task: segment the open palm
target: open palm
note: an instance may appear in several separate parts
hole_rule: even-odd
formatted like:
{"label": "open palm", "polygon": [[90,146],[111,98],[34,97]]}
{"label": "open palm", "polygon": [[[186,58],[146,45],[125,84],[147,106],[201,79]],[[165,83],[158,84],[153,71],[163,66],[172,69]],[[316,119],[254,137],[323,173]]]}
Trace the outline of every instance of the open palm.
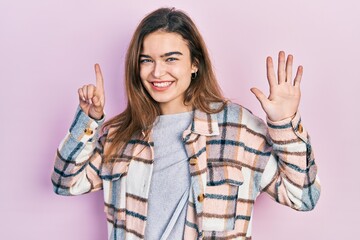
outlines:
{"label": "open palm", "polygon": [[289,54],[285,64],[285,53],[280,50],[278,60],[278,73],[277,80],[275,73],[272,58],[267,56],[267,78],[269,83],[270,89],[270,93],[267,98],[260,90],[256,88],[252,88],[251,90],[260,102],[263,109],[266,113],[268,118],[272,121],[279,121],[289,117],[292,117],[297,111],[300,101],[301,92],[300,91],[300,83],[303,71],[303,66],[298,66],[296,75],[293,82],[292,77],[292,72],[293,56]]}

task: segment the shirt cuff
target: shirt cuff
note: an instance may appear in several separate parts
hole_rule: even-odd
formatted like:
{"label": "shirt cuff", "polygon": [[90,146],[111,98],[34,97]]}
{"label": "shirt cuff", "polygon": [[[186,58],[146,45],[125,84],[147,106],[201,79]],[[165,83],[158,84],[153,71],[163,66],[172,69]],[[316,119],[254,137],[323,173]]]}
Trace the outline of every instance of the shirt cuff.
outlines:
{"label": "shirt cuff", "polygon": [[80,142],[84,142],[84,143],[92,140],[97,133],[99,128],[101,127],[105,120],[105,113],[104,115],[100,120],[96,120],[90,117],[82,110],[80,106],[78,106],[73,122],[70,127],[69,131],[72,137]]}
{"label": "shirt cuff", "polygon": [[280,121],[271,121],[268,117],[267,120],[266,118],[269,131],[269,134],[272,140],[280,141],[284,141],[291,140],[298,137],[298,138],[302,139],[305,143],[308,143],[308,136],[307,132],[303,127],[301,123],[301,119],[300,114],[299,112],[295,112],[297,113],[292,117],[287,118]]}

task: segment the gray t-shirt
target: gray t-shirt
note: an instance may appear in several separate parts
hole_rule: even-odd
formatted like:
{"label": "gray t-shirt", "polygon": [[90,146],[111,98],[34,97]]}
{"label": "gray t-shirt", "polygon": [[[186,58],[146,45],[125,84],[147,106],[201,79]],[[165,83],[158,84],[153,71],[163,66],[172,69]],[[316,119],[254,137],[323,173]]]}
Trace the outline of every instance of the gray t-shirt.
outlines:
{"label": "gray t-shirt", "polygon": [[[178,114],[160,115],[157,119],[153,128],[154,154],[154,164],[153,173],[150,185],[147,220],[147,224],[145,232],[145,240],[159,240],[172,216],[181,198],[185,191],[189,191],[190,185],[190,175],[188,161],[188,157],[182,139],[182,133],[190,125],[193,118],[193,112],[187,112]],[[187,208],[185,206],[179,216],[173,229],[168,238],[173,240],[182,239],[184,229],[186,212]]]}

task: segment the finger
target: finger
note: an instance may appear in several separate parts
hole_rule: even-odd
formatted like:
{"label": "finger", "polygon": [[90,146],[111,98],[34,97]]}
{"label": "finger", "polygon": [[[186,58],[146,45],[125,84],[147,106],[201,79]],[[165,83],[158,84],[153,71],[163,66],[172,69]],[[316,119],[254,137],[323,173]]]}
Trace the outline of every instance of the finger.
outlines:
{"label": "finger", "polygon": [[273,62],[271,57],[267,57],[266,63],[267,71],[267,77],[269,84],[270,88],[271,87],[277,84],[276,80],[276,76],[275,74]]}
{"label": "finger", "polygon": [[79,88],[78,91],[79,98],[80,102],[86,102],[83,91],[82,92],[82,88]]}
{"label": "finger", "polygon": [[92,98],[94,97],[95,91],[96,89],[94,85],[91,84],[87,86],[87,96],[90,104],[92,104]]}
{"label": "finger", "polygon": [[260,102],[262,106],[263,106],[268,99],[267,98],[259,89],[255,88],[252,88],[250,89],[251,91],[256,97]]}
{"label": "finger", "polygon": [[286,74],[286,78],[285,80],[286,82],[291,84],[292,80],[292,69],[293,61],[293,57],[292,55],[288,55],[288,57],[286,63],[286,70],[285,68]]}
{"label": "finger", "polygon": [[284,51],[280,51],[279,53],[278,60],[278,83],[281,84],[285,82],[286,75],[285,74],[285,55]]}
{"label": "finger", "polygon": [[301,78],[302,80],[303,70],[303,66],[300,65],[297,70],[296,76],[294,80],[294,86],[298,87],[300,86]]}
{"label": "finger", "polygon": [[82,88],[83,95],[86,102],[87,101],[88,103],[88,98],[87,93],[88,93],[87,89],[87,85],[84,85]]}
{"label": "finger", "polygon": [[104,84],[103,77],[101,71],[100,66],[99,64],[95,64],[96,81],[96,86],[99,91],[103,93],[104,91]]}

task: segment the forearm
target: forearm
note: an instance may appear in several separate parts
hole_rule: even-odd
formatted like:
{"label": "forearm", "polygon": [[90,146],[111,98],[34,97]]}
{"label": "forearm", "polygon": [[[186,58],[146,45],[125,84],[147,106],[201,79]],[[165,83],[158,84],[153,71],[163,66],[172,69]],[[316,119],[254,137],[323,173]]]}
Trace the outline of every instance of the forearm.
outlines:
{"label": "forearm", "polygon": [[317,176],[317,167],[314,160],[314,156],[307,131],[302,126],[298,112],[292,120],[286,119],[280,122],[272,122],[268,119],[268,124],[269,138],[272,143],[272,153],[263,174],[261,183],[262,191],[266,191],[273,198],[280,203],[291,207],[295,209],[304,211],[313,209],[315,206],[320,194],[320,185]]}
{"label": "forearm", "polygon": [[[91,190],[96,186],[92,182],[97,182],[97,169],[96,165],[99,165],[101,161],[101,146],[97,142],[98,129],[104,120],[97,122],[90,118],[78,108],[76,115],[67,135],[60,144],[56,154],[54,168],[51,179],[54,186],[54,190],[57,194],[66,195],[82,194]],[[88,179],[93,179],[91,183]]]}

